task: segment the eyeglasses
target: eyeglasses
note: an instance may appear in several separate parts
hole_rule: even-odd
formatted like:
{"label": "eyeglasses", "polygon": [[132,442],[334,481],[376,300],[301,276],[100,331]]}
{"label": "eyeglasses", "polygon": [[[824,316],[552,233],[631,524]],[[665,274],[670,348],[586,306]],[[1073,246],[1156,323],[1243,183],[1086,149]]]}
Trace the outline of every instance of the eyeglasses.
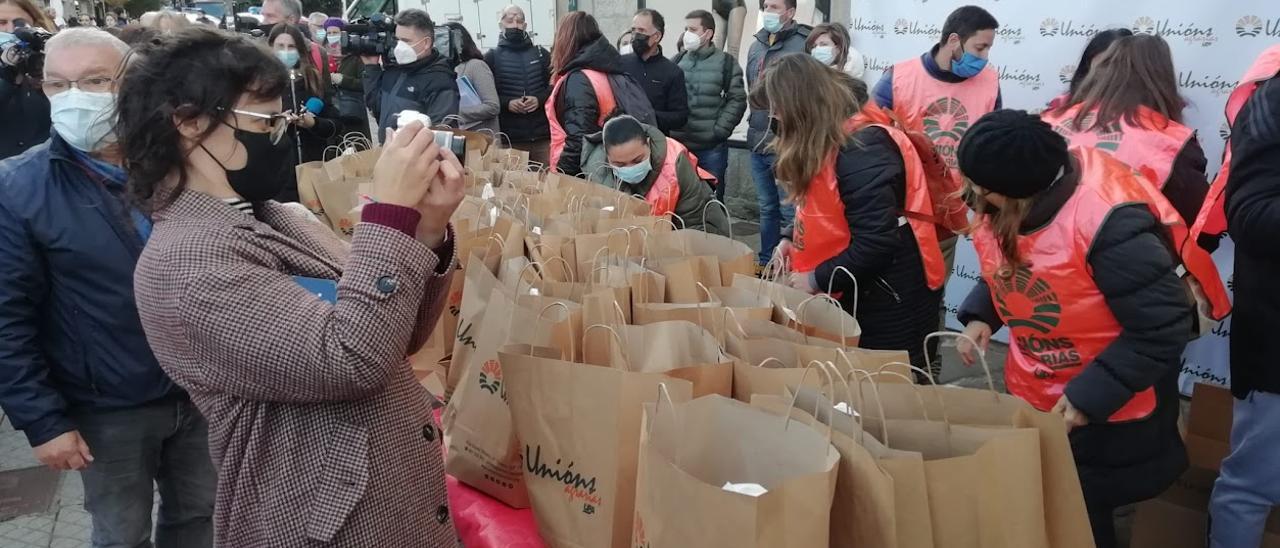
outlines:
{"label": "eyeglasses", "polygon": [[231,109],[230,112],[252,118],[268,121],[271,127],[270,132],[270,138],[273,145],[280,142],[289,126],[291,121],[291,117],[289,113],[266,114],[236,109]]}
{"label": "eyeglasses", "polygon": [[42,84],[42,88],[45,93],[50,96],[60,94],[74,87],[84,92],[109,92],[116,79],[112,77],[94,77],[75,80],[44,80]]}

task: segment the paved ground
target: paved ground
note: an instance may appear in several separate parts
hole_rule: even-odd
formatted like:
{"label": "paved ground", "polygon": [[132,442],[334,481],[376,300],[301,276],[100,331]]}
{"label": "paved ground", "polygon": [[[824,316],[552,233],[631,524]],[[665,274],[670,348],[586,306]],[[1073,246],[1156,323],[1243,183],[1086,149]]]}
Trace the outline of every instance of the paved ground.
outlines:
{"label": "paved ground", "polygon": [[[83,509],[83,488],[78,474],[63,474],[57,488],[53,504],[47,512],[17,517],[0,523],[0,548],[77,548],[89,546],[91,522],[89,516]],[[0,472],[38,466],[24,435],[20,432],[14,431],[6,419],[0,414]]]}

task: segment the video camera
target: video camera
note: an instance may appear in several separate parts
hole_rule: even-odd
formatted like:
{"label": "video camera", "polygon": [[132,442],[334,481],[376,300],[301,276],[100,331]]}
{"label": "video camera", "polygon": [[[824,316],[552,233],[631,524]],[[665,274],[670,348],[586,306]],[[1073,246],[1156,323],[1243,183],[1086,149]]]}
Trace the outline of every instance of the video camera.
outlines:
{"label": "video camera", "polygon": [[41,78],[43,73],[45,45],[54,33],[42,28],[29,26],[24,19],[16,19],[12,39],[0,44],[0,62],[6,65],[14,67],[22,73],[34,78]]}
{"label": "video camera", "polygon": [[358,20],[346,26],[346,30],[341,35],[340,43],[343,55],[370,56],[379,56],[390,60],[397,40],[395,34],[395,23],[384,14],[378,13],[369,18]]}

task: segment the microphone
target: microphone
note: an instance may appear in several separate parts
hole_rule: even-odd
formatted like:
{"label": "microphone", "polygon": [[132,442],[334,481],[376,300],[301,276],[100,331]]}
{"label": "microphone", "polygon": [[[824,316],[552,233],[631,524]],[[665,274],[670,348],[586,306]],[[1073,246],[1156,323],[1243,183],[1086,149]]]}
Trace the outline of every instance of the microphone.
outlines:
{"label": "microphone", "polygon": [[310,97],[305,103],[305,110],[315,115],[320,115],[324,108],[325,104],[319,97]]}

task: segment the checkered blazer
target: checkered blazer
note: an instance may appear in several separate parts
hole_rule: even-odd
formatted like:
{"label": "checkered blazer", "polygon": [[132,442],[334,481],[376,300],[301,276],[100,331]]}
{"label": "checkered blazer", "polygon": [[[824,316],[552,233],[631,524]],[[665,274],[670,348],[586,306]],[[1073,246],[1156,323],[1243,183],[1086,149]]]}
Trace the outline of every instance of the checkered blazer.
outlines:
{"label": "checkered blazer", "polygon": [[[386,548],[458,546],[447,506],[439,431],[433,424],[426,391],[415,381],[405,357],[424,342],[441,309],[449,279],[436,273],[441,258],[419,242],[389,227],[359,223],[349,248],[326,229],[273,202],[260,206],[257,219],[203,193],[184,191],[173,204],[157,213],[153,232],[135,272],[137,304],[148,339],[163,369],[187,391],[209,422],[211,454],[219,471],[215,516],[216,545],[237,548],[329,546]],[[293,276],[338,280],[337,304],[328,304],[300,286]]]}

